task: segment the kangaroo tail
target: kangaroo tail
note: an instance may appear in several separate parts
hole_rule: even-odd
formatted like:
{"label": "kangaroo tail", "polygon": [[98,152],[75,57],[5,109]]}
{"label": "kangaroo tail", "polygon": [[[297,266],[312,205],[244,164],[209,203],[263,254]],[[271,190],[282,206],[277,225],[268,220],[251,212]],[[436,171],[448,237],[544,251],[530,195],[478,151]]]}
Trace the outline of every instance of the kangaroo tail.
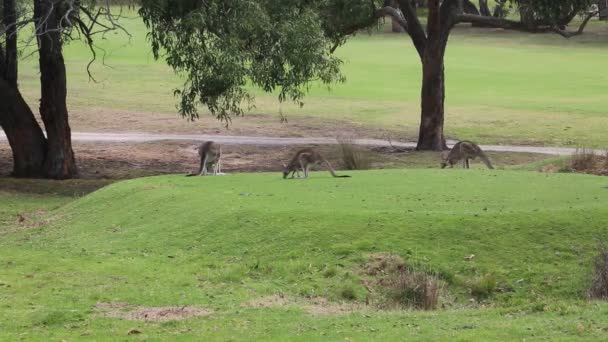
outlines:
{"label": "kangaroo tail", "polygon": [[323,159],[323,160],[326,164],[328,167],[328,169],[332,176],[338,178],[349,178],[352,176],[348,175],[337,175],[331,164],[324,158]]}
{"label": "kangaroo tail", "polygon": [[487,156],[486,156],[484,152],[480,151],[479,156],[480,158],[486,166],[490,169],[494,169],[494,168]]}

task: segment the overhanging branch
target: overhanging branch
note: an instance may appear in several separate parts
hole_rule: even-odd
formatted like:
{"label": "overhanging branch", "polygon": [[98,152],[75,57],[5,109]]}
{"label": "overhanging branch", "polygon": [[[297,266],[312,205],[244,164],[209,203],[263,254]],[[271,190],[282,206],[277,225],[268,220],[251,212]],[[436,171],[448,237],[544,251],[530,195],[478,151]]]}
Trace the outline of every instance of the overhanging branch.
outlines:
{"label": "overhanging branch", "polygon": [[469,14],[460,14],[456,16],[456,23],[471,23],[480,24],[485,26],[525,32],[538,33],[542,33],[551,32],[559,34],[563,37],[568,38],[582,34],[587,24],[598,12],[592,12],[587,15],[577,31],[572,32],[560,29],[557,25],[553,25],[549,24],[532,28],[528,27],[521,22],[502,18],[491,17]]}
{"label": "overhanging branch", "polygon": [[[399,10],[391,7],[385,7],[377,9],[372,7],[373,12],[369,19],[364,22],[359,23],[346,28],[340,33],[344,36],[351,35],[361,30],[368,28],[373,25],[381,18],[386,16],[390,16],[400,24],[404,29],[407,33],[407,22]],[[333,53],[342,42],[336,42],[332,48],[330,49],[330,53]]]}

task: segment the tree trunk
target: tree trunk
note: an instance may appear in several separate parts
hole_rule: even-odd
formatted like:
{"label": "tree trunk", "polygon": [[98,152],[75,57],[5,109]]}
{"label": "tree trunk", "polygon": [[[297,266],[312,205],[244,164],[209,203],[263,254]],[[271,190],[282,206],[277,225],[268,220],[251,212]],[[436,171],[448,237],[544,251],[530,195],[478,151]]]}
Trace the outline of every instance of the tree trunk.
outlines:
{"label": "tree trunk", "polygon": [[429,9],[427,23],[427,42],[422,57],[423,75],[421,97],[421,121],[417,146],[417,150],[429,150],[440,151],[447,148],[443,134],[445,89],[444,80],[444,55],[447,44],[450,28],[446,18],[442,18],[440,0],[434,0],[427,3]]}
{"label": "tree trunk", "polygon": [[2,70],[2,76],[12,87],[17,87],[17,73],[18,75],[17,60],[17,34],[15,25],[17,20],[16,13],[16,7],[15,0],[3,0],[3,19],[2,21],[7,28],[5,34],[6,40],[5,56],[0,59],[2,64],[3,64],[0,70]]}
{"label": "tree trunk", "polygon": [[427,150],[440,151],[448,148],[446,143],[443,131],[444,120],[445,82],[443,56],[433,56],[427,52],[423,60],[423,75],[421,101],[421,121],[417,146],[417,150]]}
{"label": "tree trunk", "polygon": [[488,4],[487,0],[479,0],[479,9],[480,15],[485,16],[490,16],[492,15],[490,10]]}
{"label": "tree trunk", "polygon": [[521,4],[519,9],[520,15],[520,22],[525,26],[527,30],[532,31],[536,30],[536,24],[535,19],[534,12],[531,7],[527,4]]}
{"label": "tree trunk", "polygon": [[39,62],[41,77],[41,91],[40,112],[47,134],[48,145],[47,156],[44,167],[47,177],[57,179],[67,179],[77,176],[77,169],[71,142],[71,133],[68,121],[68,111],[66,101],[67,96],[66,79],[66,72],[62,50],[62,39],[59,27],[59,17],[53,4],[52,0],[35,0],[35,15],[38,20],[36,24],[37,32],[43,33],[38,37],[39,57]]}
{"label": "tree trunk", "polygon": [[46,140],[41,129],[32,112],[22,97],[19,91],[2,78],[0,78],[0,124],[6,135],[12,150],[13,160],[13,170],[12,175],[16,177],[26,177],[31,178],[44,176],[43,166],[46,154]]}

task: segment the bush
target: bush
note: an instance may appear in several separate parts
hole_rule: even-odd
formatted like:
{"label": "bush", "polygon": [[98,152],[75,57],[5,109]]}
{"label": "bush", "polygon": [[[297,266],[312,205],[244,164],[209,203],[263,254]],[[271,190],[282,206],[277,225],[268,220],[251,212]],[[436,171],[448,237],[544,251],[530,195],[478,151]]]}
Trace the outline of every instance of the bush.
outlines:
{"label": "bush", "polygon": [[443,282],[433,273],[420,271],[406,264],[399,256],[383,254],[373,255],[365,265],[364,270],[367,275],[375,277],[370,281],[363,281],[372,298],[379,306],[384,307],[412,308],[417,309],[432,310],[437,308],[443,287]]}
{"label": "bush", "polygon": [[577,149],[575,153],[572,155],[570,165],[571,168],[576,171],[581,171],[594,170],[596,161],[596,156],[592,150],[588,150],[583,148],[584,149]]}
{"label": "bush", "polygon": [[605,244],[601,243],[598,248],[598,254],[595,259],[593,267],[593,277],[591,286],[588,292],[588,297],[591,299],[608,299],[608,248]]}
{"label": "bush", "polygon": [[354,144],[352,139],[348,138],[340,138],[338,140],[340,151],[340,156],[343,164],[346,169],[351,170],[367,170],[371,168],[371,159],[370,152],[363,149],[361,147]]}
{"label": "bush", "polygon": [[405,267],[399,270],[398,274],[388,286],[388,294],[390,299],[396,304],[400,306],[419,309],[429,310],[433,310],[437,308],[441,286],[437,277]]}
{"label": "bush", "polygon": [[472,296],[478,300],[482,300],[487,298],[493,295],[497,291],[498,285],[495,276],[491,274],[488,274],[470,281],[468,285]]}
{"label": "bush", "polygon": [[340,290],[340,297],[345,300],[352,301],[358,298],[355,290],[351,285],[344,285]]}

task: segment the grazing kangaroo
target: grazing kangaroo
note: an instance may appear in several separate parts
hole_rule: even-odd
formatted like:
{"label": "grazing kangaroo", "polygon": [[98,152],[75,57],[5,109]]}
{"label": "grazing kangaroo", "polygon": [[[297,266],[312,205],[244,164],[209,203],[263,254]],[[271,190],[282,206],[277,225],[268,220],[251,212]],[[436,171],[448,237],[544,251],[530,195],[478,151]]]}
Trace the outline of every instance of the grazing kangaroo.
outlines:
{"label": "grazing kangaroo", "polygon": [[297,173],[299,179],[300,176],[299,173],[301,169],[304,174],[304,178],[308,178],[309,170],[311,164],[318,164],[324,162],[327,166],[329,171],[333,177],[351,177],[348,175],[337,175],[335,171],[329,162],[315,150],[310,148],[306,148],[298,151],[288,164],[283,164],[283,178],[287,178],[287,177],[291,172],[291,178],[294,178],[294,174]]}
{"label": "grazing kangaroo", "polygon": [[441,157],[442,158],[441,167],[444,168],[448,165],[452,168],[453,166],[461,160],[463,161],[463,167],[468,169],[470,165],[469,164],[469,160],[478,157],[482,160],[485,165],[490,169],[494,169],[490,161],[485,154],[478,145],[470,141],[461,141],[456,143],[450,151],[446,151],[442,152]]}
{"label": "grazing kangaroo", "polygon": [[221,174],[221,146],[211,141],[208,141],[201,144],[198,148],[198,153],[201,160],[199,170],[195,173],[188,174],[185,176],[193,176],[198,175],[203,176],[208,174],[208,170],[212,169],[213,175]]}

